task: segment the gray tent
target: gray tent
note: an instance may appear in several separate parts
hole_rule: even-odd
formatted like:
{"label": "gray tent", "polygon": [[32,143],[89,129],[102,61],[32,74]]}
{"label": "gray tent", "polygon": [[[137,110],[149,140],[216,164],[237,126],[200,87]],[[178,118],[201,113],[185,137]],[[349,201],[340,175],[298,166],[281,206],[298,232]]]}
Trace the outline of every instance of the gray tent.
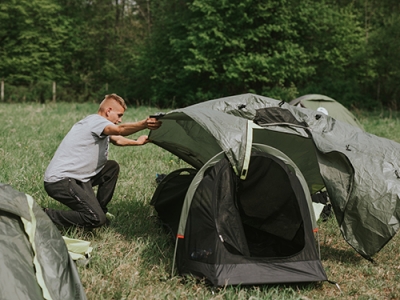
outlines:
{"label": "gray tent", "polygon": [[0,184],[0,289],[0,299],[63,299],[87,299],[83,288],[74,262],[70,257],[65,243],[56,227],[30,196],[15,190],[8,185]]}
{"label": "gray tent", "polygon": [[[244,94],[209,101],[169,112],[162,118],[163,126],[150,134],[150,138],[154,143],[176,155],[197,169],[202,168],[209,160],[222,151],[226,156],[239,178],[245,178],[248,170],[252,144],[261,144],[273,147],[292,160],[304,176],[311,194],[315,193],[325,186],[327,190],[341,231],[345,240],[359,253],[369,260],[395,235],[399,228],[400,164],[399,160],[400,144],[365,132],[359,128],[340,121],[319,112],[294,106],[269,98],[252,94]],[[184,225],[181,217],[180,227]]]}
{"label": "gray tent", "polygon": [[298,106],[321,112],[334,118],[341,121],[346,122],[354,126],[361,127],[359,128],[363,129],[363,127],[359,121],[350,111],[337,101],[327,96],[318,94],[308,94],[297,98],[289,102],[290,105]]}

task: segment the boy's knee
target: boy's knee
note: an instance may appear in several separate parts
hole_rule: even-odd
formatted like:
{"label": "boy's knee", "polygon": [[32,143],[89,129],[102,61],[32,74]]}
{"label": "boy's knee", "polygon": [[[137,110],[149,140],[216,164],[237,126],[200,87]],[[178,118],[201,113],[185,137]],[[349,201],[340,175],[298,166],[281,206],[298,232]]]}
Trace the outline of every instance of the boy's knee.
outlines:
{"label": "boy's knee", "polygon": [[83,227],[95,228],[100,227],[106,224],[107,220],[105,213],[97,213],[91,215],[86,218],[86,225]]}
{"label": "boy's knee", "polygon": [[108,166],[108,168],[112,170],[117,174],[119,174],[120,167],[118,163],[116,161],[112,160],[108,160],[107,162]]}

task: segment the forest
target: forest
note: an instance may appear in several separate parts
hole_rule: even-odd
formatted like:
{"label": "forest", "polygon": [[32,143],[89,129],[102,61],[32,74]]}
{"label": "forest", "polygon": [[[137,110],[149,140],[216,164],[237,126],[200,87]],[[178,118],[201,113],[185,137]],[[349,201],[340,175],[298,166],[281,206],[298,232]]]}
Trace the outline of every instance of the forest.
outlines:
{"label": "forest", "polygon": [[210,99],[245,93],[253,93],[281,100],[288,101],[305,94],[314,93],[324,94],[337,100],[347,107],[367,109],[388,108],[395,110],[400,109],[400,1],[394,0],[171,0],[0,0],[0,80],[4,84],[4,102],[45,102],[51,100],[53,83],[57,83],[57,101],[74,102],[100,101],[106,93],[116,93],[125,98],[129,105],[148,105],[162,108],[182,107]]}

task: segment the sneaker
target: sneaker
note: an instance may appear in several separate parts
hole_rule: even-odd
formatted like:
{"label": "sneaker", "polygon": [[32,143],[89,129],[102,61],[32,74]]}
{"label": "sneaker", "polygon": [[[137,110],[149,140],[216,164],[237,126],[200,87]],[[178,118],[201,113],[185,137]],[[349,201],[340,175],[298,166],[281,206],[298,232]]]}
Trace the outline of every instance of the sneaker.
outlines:
{"label": "sneaker", "polygon": [[106,217],[108,220],[112,220],[115,219],[115,216],[112,214],[108,212],[106,213]]}

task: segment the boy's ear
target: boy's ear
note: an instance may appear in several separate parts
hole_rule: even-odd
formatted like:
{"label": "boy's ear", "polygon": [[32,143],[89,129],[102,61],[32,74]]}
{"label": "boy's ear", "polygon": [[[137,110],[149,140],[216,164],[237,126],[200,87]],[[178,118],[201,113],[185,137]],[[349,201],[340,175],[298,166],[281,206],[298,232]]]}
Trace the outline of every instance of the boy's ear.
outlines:
{"label": "boy's ear", "polygon": [[106,110],[106,115],[107,117],[112,110],[112,107],[108,107]]}

